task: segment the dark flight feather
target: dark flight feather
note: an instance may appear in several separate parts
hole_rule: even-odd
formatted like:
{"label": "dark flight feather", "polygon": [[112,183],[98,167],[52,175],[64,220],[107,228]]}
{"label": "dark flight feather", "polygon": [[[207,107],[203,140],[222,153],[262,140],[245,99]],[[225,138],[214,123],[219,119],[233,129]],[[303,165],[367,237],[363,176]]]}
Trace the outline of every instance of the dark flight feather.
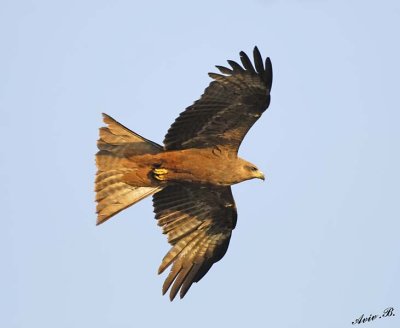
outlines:
{"label": "dark flight feather", "polygon": [[226,67],[222,66],[216,65],[216,68],[222,73],[228,75],[230,75],[234,72],[232,70]]}
{"label": "dark flight feather", "polygon": [[254,65],[244,52],[239,53],[243,67],[233,60],[227,61],[233,70],[222,66],[216,66],[223,75],[215,73],[208,73],[213,80],[208,86],[199,100],[182,112],[170,128],[164,140],[164,146],[166,150],[176,150],[194,148],[204,148],[219,145],[223,146],[235,153],[237,153],[239,147],[246,134],[251,127],[268,107],[270,102],[270,91],[272,83],[272,67],[269,58],[266,59],[264,68],[263,60],[257,46],[253,52]]}
{"label": "dark flight feather", "polygon": [[[163,286],[163,294],[171,287],[170,297],[171,301],[181,289],[180,297],[183,297],[193,283],[199,281],[214,263],[220,260],[224,255],[228,246],[232,231],[236,225],[237,213],[230,187],[205,187],[188,183],[184,184],[169,185],[153,196],[154,209],[158,222],[165,222],[165,218],[175,218],[176,221],[171,221],[167,224],[160,224],[163,228],[163,233],[167,234],[169,241],[173,246],[163,259],[159,269],[159,274],[172,264],[172,268]],[[184,205],[179,210],[166,206],[168,203],[176,205],[177,201]],[[179,221],[184,216],[189,219],[179,224]],[[194,200],[198,204],[193,211],[192,203]]]}
{"label": "dark flight feather", "polygon": [[232,68],[234,73],[236,73],[244,71],[244,69],[236,62],[232,60],[229,60],[227,61]]}
{"label": "dark flight feather", "polygon": [[240,55],[241,61],[245,69],[251,72],[251,73],[255,73],[255,70],[247,54],[242,51],[241,50]]}

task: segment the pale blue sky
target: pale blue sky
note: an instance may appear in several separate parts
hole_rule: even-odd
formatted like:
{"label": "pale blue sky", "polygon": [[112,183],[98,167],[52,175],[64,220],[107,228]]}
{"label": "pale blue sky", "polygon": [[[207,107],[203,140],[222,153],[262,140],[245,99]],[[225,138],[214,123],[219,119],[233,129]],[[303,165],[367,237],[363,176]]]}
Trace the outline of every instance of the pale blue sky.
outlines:
{"label": "pale blue sky", "polygon": [[[272,0],[183,2],[179,1],[1,1],[0,5],[0,130],[2,145],[0,168],[1,189],[0,269],[0,326],[10,328],[77,328],[180,327],[350,327],[356,316],[379,313],[392,305],[398,316],[364,324],[373,327],[400,327],[400,242],[399,233],[400,139],[399,60],[400,1],[294,1]],[[135,131],[159,143],[179,112],[198,98],[210,81],[206,73],[230,59],[238,60],[240,49],[250,53],[254,45],[273,60],[274,76],[271,106],[250,132],[241,147],[240,155],[259,166],[267,174],[267,182],[249,181],[233,187],[239,215],[227,255],[182,299],[171,302],[160,294],[164,276],[156,276],[158,265],[169,247],[154,219],[150,198],[130,208],[100,227],[96,227],[93,185],[97,132],[101,122],[101,112],[108,113]]]}

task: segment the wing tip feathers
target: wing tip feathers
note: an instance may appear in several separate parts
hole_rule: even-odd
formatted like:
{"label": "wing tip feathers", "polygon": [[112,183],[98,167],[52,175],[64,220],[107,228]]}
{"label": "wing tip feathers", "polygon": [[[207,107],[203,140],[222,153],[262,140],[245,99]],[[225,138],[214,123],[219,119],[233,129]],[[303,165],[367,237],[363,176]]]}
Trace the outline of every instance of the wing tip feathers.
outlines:
{"label": "wing tip feathers", "polygon": [[219,80],[231,75],[243,72],[248,72],[259,75],[270,91],[272,84],[272,64],[270,58],[266,56],[265,65],[258,47],[254,45],[253,52],[253,63],[250,59],[247,54],[243,51],[239,51],[240,58],[242,65],[232,60],[226,60],[231,67],[231,69],[218,65],[216,67],[223,75],[211,72],[207,74],[214,80]]}

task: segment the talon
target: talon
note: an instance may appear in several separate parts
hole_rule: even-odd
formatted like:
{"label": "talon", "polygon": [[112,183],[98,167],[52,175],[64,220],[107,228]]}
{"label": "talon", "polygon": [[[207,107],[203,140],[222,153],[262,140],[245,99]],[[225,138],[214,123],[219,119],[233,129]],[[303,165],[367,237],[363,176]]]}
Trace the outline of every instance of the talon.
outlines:
{"label": "talon", "polygon": [[166,175],[168,172],[168,170],[166,169],[160,168],[157,168],[153,169],[153,174],[154,178],[160,181],[162,181],[166,180]]}
{"label": "talon", "polygon": [[154,174],[159,175],[163,175],[168,173],[168,170],[166,169],[160,168],[156,168],[154,169],[153,170]]}

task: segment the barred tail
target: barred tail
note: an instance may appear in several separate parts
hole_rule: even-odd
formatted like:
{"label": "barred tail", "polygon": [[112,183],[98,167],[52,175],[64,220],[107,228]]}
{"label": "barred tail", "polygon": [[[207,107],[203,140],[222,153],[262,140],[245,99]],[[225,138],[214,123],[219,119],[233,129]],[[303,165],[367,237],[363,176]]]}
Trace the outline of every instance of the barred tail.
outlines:
{"label": "barred tail", "polygon": [[138,135],[107,115],[103,113],[103,119],[107,126],[100,128],[100,136],[97,144],[99,149],[96,158],[97,172],[95,182],[95,187],[97,206],[97,225],[101,224],[116,214],[146,197],[155,193],[162,189],[159,187],[138,187],[132,186],[124,182],[123,176],[133,170],[126,167],[127,157],[134,155],[145,154],[155,154],[163,151],[163,148],[159,145]]}

